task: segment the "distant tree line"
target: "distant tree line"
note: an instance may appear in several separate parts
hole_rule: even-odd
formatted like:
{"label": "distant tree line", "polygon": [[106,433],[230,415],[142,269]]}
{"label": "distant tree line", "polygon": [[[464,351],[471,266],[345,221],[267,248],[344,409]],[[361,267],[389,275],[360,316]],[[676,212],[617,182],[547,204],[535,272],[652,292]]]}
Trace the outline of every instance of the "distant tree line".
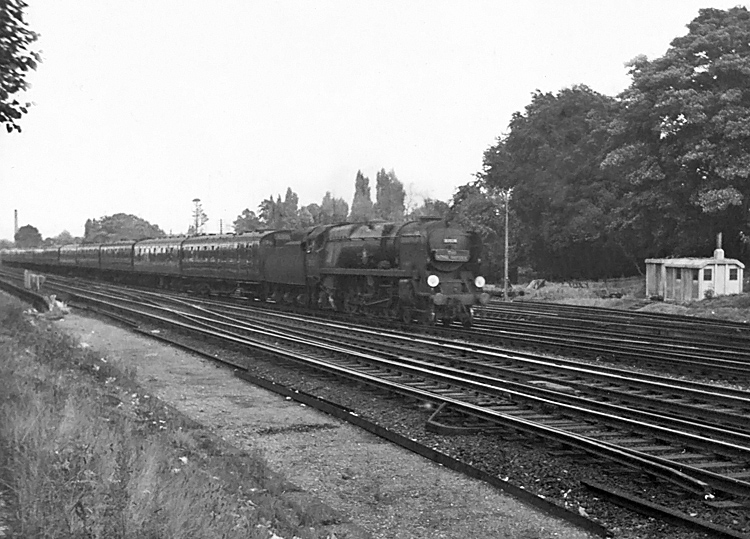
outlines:
{"label": "distant tree line", "polygon": [[[354,194],[351,206],[342,198],[335,197],[327,191],[319,204],[315,203],[300,207],[298,195],[289,187],[282,201],[281,195],[271,196],[261,202],[257,213],[247,208],[234,221],[234,230],[239,233],[253,230],[286,228],[293,229],[317,225],[347,222],[362,222],[378,219],[400,222],[409,217],[427,214],[435,208],[434,201],[426,201],[423,205],[408,211],[405,205],[406,193],[403,185],[393,170],[387,172],[382,168],[376,175],[376,197],[373,202],[369,179],[358,170],[354,184]],[[448,206],[446,202],[440,209],[443,213],[447,212]]]}

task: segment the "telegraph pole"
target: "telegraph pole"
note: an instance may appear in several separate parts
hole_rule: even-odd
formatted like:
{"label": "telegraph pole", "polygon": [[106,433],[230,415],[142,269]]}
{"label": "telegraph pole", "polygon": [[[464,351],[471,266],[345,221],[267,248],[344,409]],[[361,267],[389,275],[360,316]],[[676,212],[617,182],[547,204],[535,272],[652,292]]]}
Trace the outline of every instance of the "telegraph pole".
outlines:
{"label": "telegraph pole", "polygon": [[508,287],[509,269],[509,204],[512,194],[513,188],[509,188],[501,192],[501,197],[505,205],[505,227],[504,250],[504,293],[503,295],[504,301],[509,301]]}

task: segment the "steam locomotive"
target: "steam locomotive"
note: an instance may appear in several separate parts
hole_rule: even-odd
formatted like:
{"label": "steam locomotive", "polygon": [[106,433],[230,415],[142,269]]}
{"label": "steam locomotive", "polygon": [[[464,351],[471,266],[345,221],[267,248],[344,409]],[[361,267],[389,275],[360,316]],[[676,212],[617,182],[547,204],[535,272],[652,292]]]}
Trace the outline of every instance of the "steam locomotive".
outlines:
{"label": "steam locomotive", "polygon": [[234,234],[167,237],[105,244],[85,244],[41,249],[9,250],[2,253],[3,264],[12,266],[149,285],[204,294],[243,294],[261,299],[358,314],[385,316],[409,323],[415,321],[427,324],[459,322],[469,328],[473,320],[472,307],[489,302],[489,295],[482,291],[485,281],[480,272],[482,243],[478,235],[437,218],[424,218],[404,223],[375,221],[364,223],[325,225],[299,230],[270,230]]}

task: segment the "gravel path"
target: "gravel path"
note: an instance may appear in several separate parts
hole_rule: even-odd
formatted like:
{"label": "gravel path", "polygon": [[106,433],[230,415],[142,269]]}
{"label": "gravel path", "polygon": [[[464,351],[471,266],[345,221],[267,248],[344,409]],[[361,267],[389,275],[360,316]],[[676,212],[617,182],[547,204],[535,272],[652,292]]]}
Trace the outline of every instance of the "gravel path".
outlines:
{"label": "gravel path", "polygon": [[555,537],[579,539],[594,537],[557,519],[547,516],[477,481],[468,479],[340,421],[251,385],[233,376],[231,371],[203,359],[95,319],[72,314],[57,322],[59,327],[79,337],[85,345],[135,367],[138,381],[149,391],[192,419],[211,427],[212,431],[238,449],[260,449],[273,468],[284,474],[293,483],[343,513],[376,538],[504,538],[543,539]]}

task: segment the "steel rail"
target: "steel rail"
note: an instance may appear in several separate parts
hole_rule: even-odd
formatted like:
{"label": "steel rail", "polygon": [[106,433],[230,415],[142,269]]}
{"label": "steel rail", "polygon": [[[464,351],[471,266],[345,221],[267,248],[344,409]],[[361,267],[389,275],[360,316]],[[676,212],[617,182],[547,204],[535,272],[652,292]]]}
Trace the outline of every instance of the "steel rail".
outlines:
{"label": "steel rail", "polygon": [[744,339],[737,335],[725,336],[708,335],[701,339],[692,338],[701,331],[697,328],[693,329],[691,336],[680,338],[662,335],[646,334],[604,327],[595,320],[588,320],[585,324],[569,326],[532,320],[518,320],[506,321],[490,324],[482,323],[483,319],[478,318],[472,331],[501,332],[510,330],[517,331],[531,331],[540,332],[549,337],[567,338],[572,331],[579,332],[582,336],[594,342],[620,342],[629,344],[634,347],[646,347],[667,353],[712,355],[720,354],[730,360],[742,362],[750,362],[750,353],[748,349],[750,338]]}
{"label": "steel rail", "polygon": [[[576,381],[545,377],[537,372],[520,372],[516,369],[496,367],[481,363],[495,378],[501,374],[508,374],[512,377],[524,377],[538,383],[545,381],[556,384],[560,383],[579,388],[579,393],[588,393],[587,400],[595,406],[590,397],[593,394],[611,401],[616,398],[622,402],[641,405],[650,404],[652,408],[661,408],[658,415],[663,416],[663,408],[667,408],[676,420],[689,418],[689,422],[682,422],[682,428],[698,432],[702,429],[713,432],[715,437],[726,440],[739,441],[745,440],[744,434],[736,435],[726,428],[716,428],[715,422],[745,430],[750,417],[750,393],[731,391],[731,396],[718,393],[712,388],[702,387],[700,391],[692,388],[686,390],[663,382],[657,383],[644,383],[633,378],[613,380],[611,374],[593,375],[610,385],[603,387],[592,387],[589,380],[582,376]],[[373,350],[362,343],[362,334],[369,330],[339,326],[333,324],[306,320],[303,332],[307,336],[317,324],[329,332],[331,327],[339,327],[353,335],[336,337],[347,342],[347,346],[362,351]],[[402,347],[411,343],[402,341],[400,345],[387,343],[380,339],[377,344],[377,352],[382,355],[384,349],[391,350],[396,358],[401,362],[413,360],[404,356]],[[643,392],[644,387],[652,392],[678,392],[678,402],[671,402],[668,398],[674,399],[674,393],[670,393],[671,397],[655,394],[649,397],[631,395],[627,390],[634,387]],[[712,397],[716,401],[721,400],[724,405],[742,406],[742,413],[733,413],[729,410],[718,410],[706,407],[713,403],[705,401]],[[430,346],[442,354],[445,343],[437,344],[429,340],[420,344],[419,356],[429,357],[424,349]],[[453,365],[460,363],[467,369],[477,369],[477,361],[452,358],[447,360]],[[182,306],[200,310],[194,303],[172,298],[172,302]],[[687,405],[682,399],[703,399],[703,404]],[[627,389],[622,388],[616,390],[611,384],[615,382],[628,382]],[[231,321],[236,320],[208,308],[207,312]],[[556,364],[546,364],[544,368],[549,371],[562,368]],[[434,369],[440,369],[432,360],[421,365],[430,365]],[[476,379],[488,379],[489,374],[481,374]],[[388,333],[388,339],[399,337]],[[375,332],[374,335],[384,336],[383,332]],[[591,376],[591,372],[576,370]],[[289,335],[290,330],[286,328],[285,335]],[[296,317],[286,316],[290,321]],[[518,384],[517,388],[528,387]],[[463,376],[471,376],[465,372]]]}
{"label": "steel rail", "polygon": [[[424,398],[429,395],[431,400],[448,403],[453,406],[469,410],[473,414],[486,415],[490,417],[502,418],[503,422],[515,425],[519,423],[528,428],[529,421],[510,415],[501,413],[454,398],[417,388],[411,388],[407,385],[385,380],[365,373],[358,373],[346,368],[347,375],[361,380],[362,376],[371,383],[378,379],[377,385],[384,384],[392,389],[397,387],[399,392],[409,393],[416,389],[416,394]],[[746,492],[750,489],[750,484],[734,479],[721,476],[692,467],[678,464],[674,471],[690,470],[691,482],[697,478],[709,479],[711,483],[722,490],[735,493]],[[658,468],[674,466],[674,462],[642,453],[632,449],[615,446],[604,442],[589,439],[587,440],[593,444],[595,454],[602,447],[608,447],[612,450],[616,461],[624,453],[631,455],[633,461],[638,461],[639,466],[644,466],[643,461],[652,461],[652,467]],[[196,331],[219,338],[240,343],[246,346],[251,342],[246,339],[224,331],[209,330],[151,314],[145,312],[139,309],[129,309],[141,316],[149,316],[167,324],[179,325],[186,329]],[[538,429],[549,434],[556,433],[554,437],[558,437],[563,433],[567,436],[573,436],[573,445],[580,444],[584,438],[578,435],[558,429],[539,425],[531,422]],[[479,387],[486,391],[489,385],[454,376],[450,376],[446,378],[452,383],[468,384],[475,392]],[[743,452],[748,448],[733,447],[726,443],[714,443],[714,447],[720,446],[722,450],[732,452],[738,451]],[[420,368],[407,367],[413,374],[416,370],[420,376],[446,376]],[[685,433],[669,432],[669,436],[679,436],[683,439],[690,439],[694,442],[702,438]],[[573,410],[580,414],[579,406],[565,405],[559,402],[549,401],[547,403],[558,407],[563,406],[569,406],[568,410]],[[150,307],[150,310],[160,310],[171,311],[172,315],[200,318],[193,315],[187,315],[183,313],[176,313],[172,310],[161,307]],[[359,360],[375,361],[382,365],[384,361],[380,358],[374,358],[370,355],[363,358],[360,353]],[[392,368],[405,369],[403,365],[386,360],[385,364]],[[352,351],[336,346],[333,351],[353,355]],[[326,369],[339,371],[340,365],[332,365],[326,360]],[[669,431],[657,426],[661,436]],[[633,423],[625,419],[618,420],[632,427]],[[112,304],[108,302],[89,297],[91,301]],[[293,341],[297,346],[301,343],[297,336]],[[506,386],[502,391],[503,395],[507,395],[509,391]],[[277,339],[285,337],[277,333],[273,337]],[[280,353],[278,347],[273,347],[273,353]],[[587,414],[597,414],[588,409]],[[320,341],[314,344],[320,348]],[[115,301],[125,301],[121,297]],[[243,328],[244,332],[248,330],[247,326]],[[666,474],[673,478],[674,474]],[[123,306],[113,306],[119,309]],[[209,323],[216,324],[215,320]],[[257,347],[257,342],[252,344]],[[308,357],[305,361],[310,362]],[[682,482],[678,477],[677,481]]]}
{"label": "steel rail", "polygon": [[[713,318],[684,315],[672,313],[648,312],[617,309],[612,308],[537,301],[533,300],[515,300],[511,302],[492,302],[480,309],[481,313],[525,316],[532,315],[537,315],[552,317],[565,317],[571,320],[575,317],[579,317],[582,321],[595,320],[601,324],[611,324],[626,325],[630,327],[661,331],[678,331],[691,330],[697,328],[723,335],[734,334],[750,338],[750,323]],[[669,326],[664,326],[665,322],[669,322]]]}
{"label": "steel rail", "polygon": [[[378,341],[378,347],[389,347],[403,351],[409,346],[421,349],[429,348],[442,353],[449,351],[460,357],[450,357],[451,361],[460,362],[468,367],[479,368],[498,369],[497,361],[539,370],[561,370],[573,377],[578,377],[589,384],[591,378],[606,382],[615,382],[661,392],[676,391],[682,393],[683,397],[697,399],[708,397],[713,401],[735,406],[740,405],[750,411],[750,392],[746,391],[677,379],[597,365],[583,365],[579,362],[558,358],[553,358],[477,344],[433,337],[429,339],[394,331],[376,330],[366,327],[344,325],[336,322],[313,320],[305,318],[303,322],[307,332],[315,326],[320,326],[322,332],[337,329],[349,333],[351,340],[356,340],[360,337],[387,338],[400,344],[392,345]],[[274,318],[289,320],[296,320],[295,316],[284,313],[273,313]],[[233,310],[240,310],[245,314],[252,313],[248,309],[232,307]],[[565,378],[564,383],[581,385],[581,383]],[[172,299],[180,304],[189,305],[189,302],[178,299]],[[213,314],[222,315],[216,309],[208,308]],[[517,370],[503,372],[522,372]],[[462,359],[471,356],[471,360]],[[533,372],[530,376],[539,376]]]}
{"label": "steel rail", "polygon": [[[601,369],[603,373],[598,373],[591,369],[582,369],[576,366],[568,366],[566,371],[581,377],[581,381],[563,380],[563,383],[571,384],[583,389],[590,378],[595,377],[606,383],[616,381],[620,383],[645,387],[651,391],[681,391],[680,398],[704,399],[708,397],[727,405],[736,406],[743,403],[746,410],[750,406],[749,394],[745,392],[730,391],[728,395],[715,388],[703,385],[691,384],[685,389],[685,383],[677,383],[672,379],[652,379],[651,382],[634,379],[632,374],[626,377],[608,370]],[[521,362],[534,368],[551,369],[560,369],[560,360],[541,361],[537,358],[530,359],[521,357],[515,353],[511,356],[498,356],[496,350],[485,351],[481,354],[492,359],[502,357],[506,361]],[[732,416],[712,409],[698,408],[702,415],[710,419],[719,419],[728,424],[741,424],[746,418],[742,416]],[[336,327],[359,334],[385,335],[382,331],[375,331],[359,328],[344,327],[339,324],[313,321],[305,321],[307,334],[314,325],[322,325],[327,328]],[[418,344],[422,347],[437,346],[443,351],[447,348],[456,348],[453,343],[442,342],[438,343],[425,339],[415,342],[414,337],[400,338],[403,344]],[[198,309],[193,303],[180,299],[155,295],[162,301],[166,299],[186,307],[191,306]],[[675,411],[685,409],[683,405],[658,400],[657,402]],[[613,387],[594,388],[594,392],[612,397]],[[537,373],[520,373],[527,377],[544,378]],[[389,339],[399,339],[398,335],[392,333],[386,334]],[[475,355],[480,351],[473,345],[470,349]],[[289,320],[295,318],[289,315],[277,315]],[[628,395],[621,391],[621,398],[628,399]],[[377,345],[382,348],[389,345],[381,342]],[[500,369],[494,365],[490,367],[495,371]],[[551,381],[560,383],[559,378]],[[466,348],[459,353],[465,354]],[[146,291],[145,295],[154,295]],[[469,367],[471,363],[463,361]],[[642,398],[635,401],[643,402]],[[515,369],[514,374],[520,374]],[[248,309],[242,309],[245,313]],[[475,357],[473,363],[477,363]]]}
{"label": "steel rail", "polygon": [[[218,322],[201,316],[179,313],[203,327],[204,331],[234,339],[245,339],[233,331],[237,330],[263,334],[277,340],[285,340],[298,346],[302,344],[355,357],[360,361],[372,362],[385,369],[405,371],[412,375],[416,375],[467,388],[473,392],[481,391],[494,396],[520,398],[555,407],[577,415],[582,414],[606,424],[614,424],[629,430],[638,431],[689,446],[698,447],[721,454],[750,459],[750,447],[708,438],[694,434],[675,430],[675,428],[686,426],[686,422],[611,405],[599,404],[596,410],[580,406],[582,399],[576,399],[543,389],[537,390],[538,395],[553,396],[556,400],[530,395],[527,387],[525,393],[508,388],[507,382],[500,380],[506,387],[493,386],[487,383],[424,368],[406,365],[369,354],[356,353],[350,349],[316,340],[306,339],[267,329],[260,329],[231,322]],[[672,467],[679,471],[689,470],[692,477],[700,479],[723,491],[740,495],[750,495],[750,483],[734,478],[721,475],[633,449],[587,438],[631,455],[638,460],[650,460],[661,466]],[[420,395],[425,390],[433,399],[476,412],[472,403],[437,392],[420,389]],[[636,420],[612,415],[613,411],[621,415],[624,410],[642,419]],[[736,438],[747,444],[750,437],[736,432]],[[644,423],[645,419],[655,419],[670,426]],[[230,327],[232,331],[217,328],[217,324]],[[501,414],[500,417],[509,418],[520,419],[508,414]],[[735,464],[728,462],[724,464],[728,469]],[[410,386],[401,383],[401,389]],[[351,367],[346,367],[351,377]],[[365,378],[370,378],[371,374],[365,373]],[[478,409],[488,411],[487,406]],[[212,329],[206,329],[205,325],[210,325]],[[718,434],[715,428],[711,434]]]}
{"label": "steel rail", "polygon": [[645,470],[654,475],[679,485],[689,491],[708,495],[711,491],[710,485],[676,469],[640,456],[633,452],[558,429],[499,412],[420,388],[385,379],[367,372],[359,371],[273,345],[235,336],[226,332],[212,330],[160,316],[133,308],[110,304],[106,301],[88,297],[84,294],[75,294],[79,298],[120,311],[126,310],[137,316],[146,316],[154,321],[213,338],[254,349],[261,352],[271,354],[359,381],[393,392],[436,404],[445,403],[470,413],[483,416],[524,431],[556,440],[586,450],[590,453],[638,469]]}

